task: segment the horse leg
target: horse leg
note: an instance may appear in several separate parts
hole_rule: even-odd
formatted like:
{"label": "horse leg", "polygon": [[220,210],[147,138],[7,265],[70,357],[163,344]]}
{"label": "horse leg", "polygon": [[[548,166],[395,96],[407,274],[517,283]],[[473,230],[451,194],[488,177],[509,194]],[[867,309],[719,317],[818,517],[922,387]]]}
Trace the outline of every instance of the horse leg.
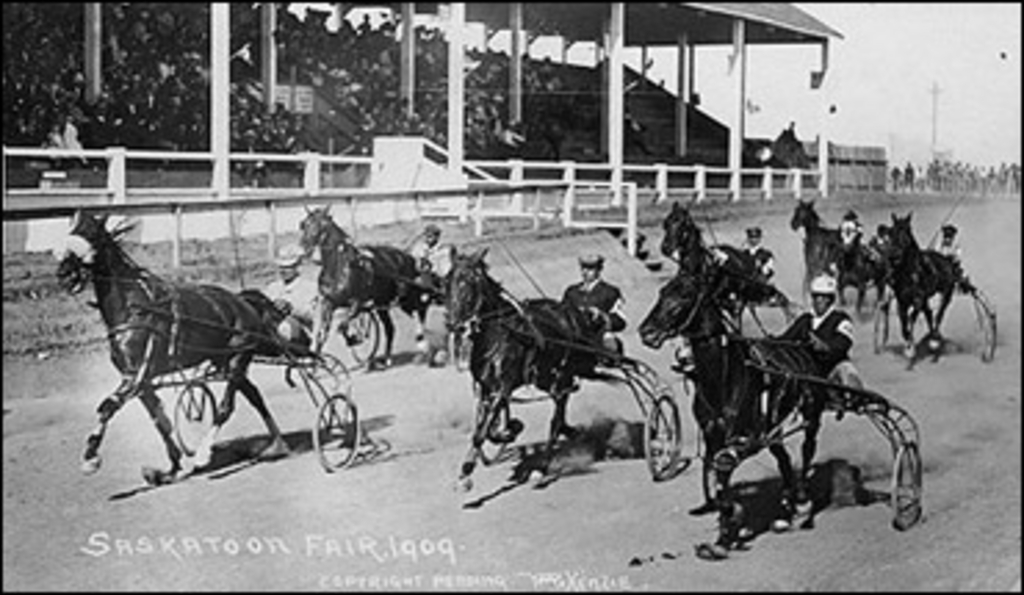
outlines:
{"label": "horse leg", "polygon": [[477,401],[476,422],[471,439],[471,444],[461,465],[459,476],[455,486],[457,491],[466,492],[472,489],[473,483],[471,477],[474,470],[482,448],[490,429],[501,409],[500,403],[508,401],[510,391],[506,391],[495,400],[487,399],[483,387],[474,383]]}
{"label": "horse leg", "polygon": [[719,451],[713,456],[715,471],[714,476],[715,488],[718,495],[717,499],[718,519],[718,537],[714,544],[702,543],[696,546],[696,555],[702,559],[712,561],[722,560],[728,558],[728,553],[740,540],[740,528],[743,523],[744,512],[742,506],[735,499],[730,486],[731,474],[740,461],[731,455],[721,456],[727,451]]}
{"label": "horse leg", "polygon": [[103,399],[97,409],[98,422],[97,426],[87,437],[85,450],[81,467],[84,474],[89,475],[97,471],[101,465],[102,459],[98,453],[99,448],[102,442],[109,421],[117,412],[133,395],[137,389],[133,384],[131,377],[125,377],[112,394]]}
{"label": "horse leg", "polygon": [[704,502],[700,505],[689,510],[689,514],[694,516],[706,514],[717,510],[718,502],[718,493],[713,460],[713,455],[724,445],[724,438],[714,422],[703,424],[701,434],[703,438],[705,448],[702,463]]}
{"label": "horse leg", "polygon": [[416,327],[415,332],[416,347],[420,358],[424,359],[426,363],[430,364],[429,353],[430,346],[426,336],[426,326],[427,304],[422,302],[417,305],[414,318]]}
{"label": "horse leg", "polygon": [[235,379],[229,377],[221,402],[215,409],[214,414],[213,425],[200,442],[192,458],[194,467],[199,468],[206,467],[210,463],[212,456],[212,447],[221,428],[232,416],[235,406],[235,392],[238,387]]}
{"label": "horse leg", "polygon": [[[769,445],[769,450],[776,460],[782,479],[782,491],[780,501],[781,508],[780,515],[772,522],[771,529],[776,532],[784,532],[791,529],[796,510],[795,502],[796,494],[795,476],[790,456],[784,444],[776,442]],[[803,444],[806,448],[806,440]]]}
{"label": "horse leg", "polygon": [[271,414],[259,389],[242,373],[236,379],[236,387],[246,398],[260,416],[267,428],[271,438],[270,442],[259,452],[259,458],[266,460],[288,456],[290,451],[275,420]]}
{"label": "horse leg", "polygon": [[913,305],[908,304],[898,303],[898,311],[901,327],[901,331],[904,341],[904,353],[907,360],[907,370],[912,369],[915,362],[916,352],[916,348],[913,337],[913,329],[915,322],[917,313]]}
{"label": "horse leg", "polygon": [[181,463],[182,453],[172,437],[172,424],[164,412],[162,404],[152,386],[148,385],[142,388],[139,397],[153,421],[163,440],[169,458],[171,462],[171,468],[166,471],[143,466],[142,474],[147,483],[154,486],[168,484],[183,478],[179,473],[182,469]]}
{"label": "horse leg", "polygon": [[380,360],[382,368],[389,368],[392,364],[392,352],[395,329],[394,323],[387,308],[382,308],[377,311],[385,334],[385,350],[382,359]]}
{"label": "horse leg", "polygon": [[[799,511],[805,507],[813,508],[808,488],[808,480],[814,458],[816,454],[817,438],[821,425],[821,417],[824,405],[822,401],[812,404],[810,410],[804,411],[802,415],[807,423],[804,433],[804,438],[801,448],[801,465],[799,473],[796,478],[795,491],[795,503]],[[800,525],[800,529],[811,529],[814,525],[813,515],[809,513],[807,517]]]}
{"label": "horse leg", "polygon": [[333,317],[334,307],[327,299],[321,299],[320,302],[319,310],[313,318],[313,343],[312,348],[315,353],[320,353],[326,341]]}
{"label": "horse leg", "polygon": [[941,294],[941,300],[935,317],[934,330],[934,334],[943,344],[945,341],[941,333],[941,326],[944,316],[949,305],[953,294],[953,288],[950,288],[949,290]]}

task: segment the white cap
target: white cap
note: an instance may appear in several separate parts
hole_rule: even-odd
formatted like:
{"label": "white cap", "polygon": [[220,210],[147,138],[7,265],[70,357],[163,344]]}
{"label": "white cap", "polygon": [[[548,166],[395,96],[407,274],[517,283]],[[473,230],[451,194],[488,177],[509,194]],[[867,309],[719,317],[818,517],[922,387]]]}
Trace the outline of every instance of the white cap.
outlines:
{"label": "white cap", "polygon": [[837,289],[837,281],[830,275],[824,274],[816,277],[811,281],[810,288],[810,292],[813,294],[835,294]]}
{"label": "white cap", "polygon": [[276,259],[276,264],[280,267],[289,267],[298,265],[304,255],[304,252],[301,247],[295,244],[290,244],[285,246],[280,250]]}

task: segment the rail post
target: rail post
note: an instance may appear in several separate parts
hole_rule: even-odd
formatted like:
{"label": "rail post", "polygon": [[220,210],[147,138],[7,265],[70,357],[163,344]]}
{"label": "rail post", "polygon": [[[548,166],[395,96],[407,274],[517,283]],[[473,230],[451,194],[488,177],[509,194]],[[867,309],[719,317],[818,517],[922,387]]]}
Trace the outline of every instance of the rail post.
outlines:
{"label": "rail post", "polygon": [[628,187],[627,218],[627,250],[631,256],[637,257],[638,248],[637,244],[638,226],[638,195],[636,183],[631,183]]}
{"label": "rail post", "polygon": [[696,202],[703,202],[706,198],[706,166],[702,164],[698,164],[696,167],[695,176],[695,180]]}
{"label": "rail post", "polygon": [[266,204],[268,215],[268,260],[273,262],[276,256],[276,230],[277,208],[276,204],[273,200],[269,200]]}
{"label": "rail post", "polygon": [[113,204],[125,204],[127,193],[127,184],[126,165],[127,149],[124,147],[110,147],[107,151],[109,164],[108,167],[107,184],[107,188],[111,195]]}
{"label": "rail post", "polygon": [[304,161],[304,192],[309,196],[315,196],[321,193],[321,178],[320,174],[321,166],[321,159],[320,154],[306,151],[301,154]]}
{"label": "rail post", "polygon": [[[524,162],[520,159],[509,160],[511,165],[509,182],[517,185],[521,184],[524,178]],[[518,212],[523,210],[523,197],[521,192],[514,192],[511,198],[511,205],[512,209]]]}
{"label": "rail post", "polygon": [[764,199],[767,201],[773,199],[773,170],[770,166],[763,169],[763,174],[762,187],[764,195]]}
{"label": "rail post", "polygon": [[656,173],[656,197],[655,202],[660,203],[666,200],[668,196],[668,166],[664,163],[655,163]]}
{"label": "rail post", "polygon": [[539,186],[534,189],[534,201],[532,210],[533,230],[536,231],[540,229],[540,213],[541,201],[540,188]]}
{"label": "rail post", "polygon": [[483,201],[484,195],[482,190],[478,190],[476,203],[474,208],[475,212],[474,223],[474,232],[476,237],[479,237],[483,235]]}
{"label": "rail post", "polygon": [[801,199],[803,194],[802,189],[802,170],[798,169],[791,169],[789,174],[793,176],[793,183],[794,195],[797,200]]}
{"label": "rail post", "polygon": [[[174,222],[174,233],[172,237],[172,267],[175,269],[180,269],[181,265],[182,228],[183,219],[182,214],[182,204],[176,203],[172,206]],[[229,217],[231,216],[229,211]]]}

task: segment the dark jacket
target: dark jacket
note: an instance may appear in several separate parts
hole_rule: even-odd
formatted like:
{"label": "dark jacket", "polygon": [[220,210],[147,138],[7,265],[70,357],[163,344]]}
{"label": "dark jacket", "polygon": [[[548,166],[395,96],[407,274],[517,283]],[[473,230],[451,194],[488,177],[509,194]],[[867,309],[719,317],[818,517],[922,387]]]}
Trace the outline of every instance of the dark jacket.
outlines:
{"label": "dark jacket", "polygon": [[572,285],[564,291],[562,301],[584,311],[591,307],[595,308],[608,315],[609,319],[606,329],[610,332],[621,332],[626,326],[626,321],[616,309],[616,305],[622,298],[621,292],[617,287],[599,279],[589,291],[584,290],[582,281]]}
{"label": "dark jacket", "polygon": [[816,330],[812,328],[814,316],[812,312],[801,314],[779,338],[787,340],[809,341],[812,333],[825,343],[827,348],[823,350],[812,348],[812,352],[819,365],[819,369],[822,376],[827,376],[839,362],[849,359],[849,351],[853,344],[852,334],[853,330],[851,317],[844,311],[834,309],[826,315]]}

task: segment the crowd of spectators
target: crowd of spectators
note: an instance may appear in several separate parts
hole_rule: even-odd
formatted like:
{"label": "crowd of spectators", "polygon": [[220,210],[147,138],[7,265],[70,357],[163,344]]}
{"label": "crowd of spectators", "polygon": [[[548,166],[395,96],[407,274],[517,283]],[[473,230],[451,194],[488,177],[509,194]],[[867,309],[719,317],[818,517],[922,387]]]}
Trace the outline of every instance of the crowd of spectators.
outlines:
{"label": "crowd of spectators", "polygon": [[983,194],[1021,193],[1021,174],[1020,165],[1016,163],[1009,164],[1004,162],[998,168],[991,166],[987,168],[959,161],[933,159],[926,167],[916,166],[909,162],[903,167],[895,166],[890,171],[891,187],[894,192],[929,192]]}

